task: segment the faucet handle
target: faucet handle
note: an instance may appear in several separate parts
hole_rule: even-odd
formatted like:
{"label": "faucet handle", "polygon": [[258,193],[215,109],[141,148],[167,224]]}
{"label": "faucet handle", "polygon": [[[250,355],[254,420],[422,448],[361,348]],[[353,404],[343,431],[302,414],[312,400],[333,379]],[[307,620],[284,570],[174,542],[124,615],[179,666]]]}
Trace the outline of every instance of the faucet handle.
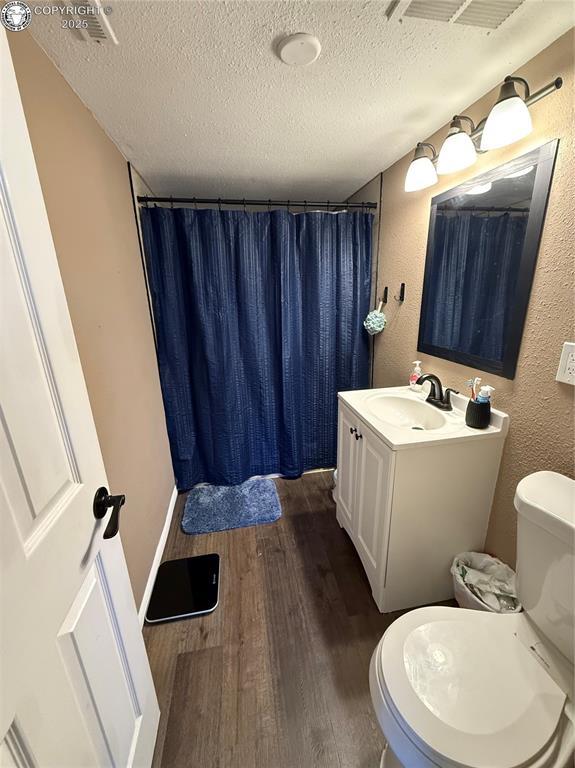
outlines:
{"label": "faucet handle", "polygon": [[444,392],[444,402],[447,404],[451,404],[451,394],[459,394],[459,391],[454,389],[455,388],[446,388]]}

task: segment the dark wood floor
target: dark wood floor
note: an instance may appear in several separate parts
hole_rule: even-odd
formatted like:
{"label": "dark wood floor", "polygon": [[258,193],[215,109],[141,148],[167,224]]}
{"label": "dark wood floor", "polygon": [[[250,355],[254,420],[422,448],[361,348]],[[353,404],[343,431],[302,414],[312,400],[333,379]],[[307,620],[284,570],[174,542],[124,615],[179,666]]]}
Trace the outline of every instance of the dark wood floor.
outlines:
{"label": "dark wood floor", "polygon": [[359,560],[347,535],[337,525],[331,493],[331,473],[314,473],[297,480],[276,480],[284,514],[277,523],[213,534],[186,536],[179,529],[184,496],[179,497],[164,556],[169,559],[216,551],[221,555],[220,603],[215,612],[204,618],[146,627],[144,633],[162,713],[154,761],[155,768],[349,768],[378,768],[383,739],[372,711],[368,681],[369,661],[373,650],[394,615],[382,616],[377,610]]}

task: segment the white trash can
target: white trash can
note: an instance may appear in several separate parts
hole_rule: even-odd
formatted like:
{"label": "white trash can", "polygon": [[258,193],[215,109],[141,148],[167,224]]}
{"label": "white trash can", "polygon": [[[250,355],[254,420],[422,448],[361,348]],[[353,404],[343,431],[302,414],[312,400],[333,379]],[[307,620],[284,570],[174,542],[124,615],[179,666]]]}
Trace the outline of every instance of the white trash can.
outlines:
{"label": "white trash can", "polygon": [[517,596],[516,585],[516,574],[510,567],[498,559],[484,553],[470,552],[464,552],[454,558],[451,568],[453,579],[455,599],[460,607],[470,609],[502,613],[514,613],[522,611],[522,607]]}

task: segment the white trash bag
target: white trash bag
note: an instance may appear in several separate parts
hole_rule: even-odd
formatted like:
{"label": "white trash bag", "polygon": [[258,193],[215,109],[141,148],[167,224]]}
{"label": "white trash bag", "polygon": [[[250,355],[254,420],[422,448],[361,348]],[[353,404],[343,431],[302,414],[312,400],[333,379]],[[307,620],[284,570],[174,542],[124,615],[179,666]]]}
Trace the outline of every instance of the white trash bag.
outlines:
{"label": "white trash bag", "polygon": [[523,609],[517,597],[516,584],[516,574],[510,567],[498,559],[483,553],[471,552],[465,552],[455,556],[451,569],[451,573],[453,577],[455,597],[459,606],[465,608],[502,613],[512,613],[519,612]]}

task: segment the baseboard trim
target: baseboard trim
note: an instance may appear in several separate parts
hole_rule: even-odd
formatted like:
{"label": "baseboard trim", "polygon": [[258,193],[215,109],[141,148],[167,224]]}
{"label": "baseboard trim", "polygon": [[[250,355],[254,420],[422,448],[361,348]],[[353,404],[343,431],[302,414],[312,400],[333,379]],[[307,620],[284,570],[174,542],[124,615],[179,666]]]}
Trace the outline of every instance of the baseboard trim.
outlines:
{"label": "baseboard trim", "polygon": [[163,528],[160,536],[155,554],[139,609],[138,614],[140,626],[143,626],[147,609],[155,581],[156,575],[160,565],[167,539],[174,511],[176,500],[178,495],[177,488],[174,487],[169,503]]}

